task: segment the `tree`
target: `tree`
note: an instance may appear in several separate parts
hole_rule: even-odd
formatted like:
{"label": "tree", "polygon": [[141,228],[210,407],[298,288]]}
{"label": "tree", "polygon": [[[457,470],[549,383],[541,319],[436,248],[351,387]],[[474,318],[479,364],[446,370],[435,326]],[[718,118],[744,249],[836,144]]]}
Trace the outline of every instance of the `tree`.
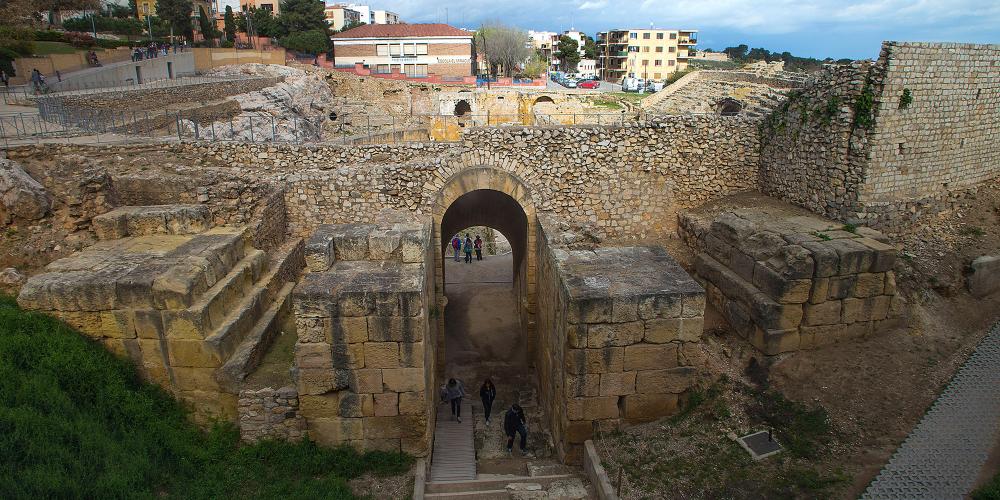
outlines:
{"label": "tree", "polygon": [[559,39],[557,46],[557,51],[554,56],[559,59],[561,68],[565,71],[570,71],[575,70],[581,59],[579,52],[579,46],[577,41],[563,34]]}
{"label": "tree", "polygon": [[203,36],[206,40],[210,40],[218,38],[219,34],[214,25],[214,19],[207,14],[203,6],[199,6],[199,28]]}
{"label": "tree", "polygon": [[525,64],[522,72],[528,77],[534,78],[543,75],[548,69],[549,63],[540,52],[536,52]]}
{"label": "tree", "polygon": [[74,11],[83,10],[100,10],[101,6],[100,0],[42,0],[37,3],[38,10],[49,12],[49,23],[54,25],[54,21],[60,17],[59,12],[66,10]]}
{"label": "tree", "polygon": [[173,29],[175,34],[182,34],[190,38],[192,37],[192,25],[191,21],[193,5],[191,0],[157,0],[156,7],[157,16],[168,22]]}
{"label": "tree", "polygon": [[283,36],[293,33],[314,30],[320,30],[327,34],[329,26],[325,18],[324,9],[325,3],[321,0],[286,0],[281,3],[281,11],[276,21],[277,29],[273,36]]}
{"label": "tree", "polygon": [[225,10],[224,19],[224,30],[227,41],[234,41],[237,37],[235,35],[237,27],[232,6],[227,5]]}
{"label": "tree", "polygon": [[295,32],[279,39],[279,44],[287,49],[294,51],[314,55],[326,52],[328,47],[328,37],[325,31],[321,30],[311,30],[302,32]]}
{"label": "tree", "polygon": [[247,33],[247,18],[243,12],[235,14],[235,27],[237,31],[243,33]]}
{"label": "tree", "polygon": [[584,35],[584,56],[588,59],[598,59],[598,50],[595,42],[593,38],[587,35]]}
{"label": "tree", "polygon": [[518,67],[524,65],[531,53],[528,43],[529,37],[525,31],[497,22],[491,22],[480,27],[474,38],[477,53],[482,55],[489,68],[488,73],[496,76],[501,68],[505,77],[513,76]]}
{"label": "tree", "polygon": [[362,22],[358,21],[351,21],[343,26],[341,30],[338,31],[340,32],[344,32],[357,27],[366,25],[367,23]]}
{"label": "tree", "polygon": [[735,47],[728,47],[722,51],[728,55],[730,59],[739,62],[745,60],[749,48],[746,44],[742,44]]}
{"label": "tree", "polygon": [[138,11],[137,0],[129,0],[128,7],[130,9],[131,13],[132,16],[138,18]]}

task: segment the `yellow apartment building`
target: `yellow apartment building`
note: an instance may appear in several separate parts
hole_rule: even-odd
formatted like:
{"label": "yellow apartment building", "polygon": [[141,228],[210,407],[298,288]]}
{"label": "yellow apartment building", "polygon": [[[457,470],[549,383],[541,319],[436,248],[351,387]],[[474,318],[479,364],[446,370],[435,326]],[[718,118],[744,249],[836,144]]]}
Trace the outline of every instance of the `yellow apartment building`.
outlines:
{"label": "yellow apartment building", "polygon": [[687,68],[690,50],[697,44],[697,30],[647,29],[623,29],[598,33],[597,44],[598,50],[597,73],[602,80],[619,83],[627,76],[659,81],[666,79],[670,74]]}

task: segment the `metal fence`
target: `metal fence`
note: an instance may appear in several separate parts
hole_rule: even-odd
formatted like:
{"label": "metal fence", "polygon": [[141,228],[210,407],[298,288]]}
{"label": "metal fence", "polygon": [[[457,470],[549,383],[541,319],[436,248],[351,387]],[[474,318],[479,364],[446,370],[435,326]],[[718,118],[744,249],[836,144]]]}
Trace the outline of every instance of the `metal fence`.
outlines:
{"label": "metal fence", "polygon": [[267,77],[255,75],[197,75],[193,73],[178,73],[172,78],[167,77],[150,79],[145,79],[139,83],[130,78],[123,80],[118,79],[110,80],[65,81],[35,89],[31,84],[6,87],[0,88],[0,94],[5,104],[16,105],[33,105],[34,101],[47,97],[53,97],[133,90],[146,90],[224,81],[249,80]]}

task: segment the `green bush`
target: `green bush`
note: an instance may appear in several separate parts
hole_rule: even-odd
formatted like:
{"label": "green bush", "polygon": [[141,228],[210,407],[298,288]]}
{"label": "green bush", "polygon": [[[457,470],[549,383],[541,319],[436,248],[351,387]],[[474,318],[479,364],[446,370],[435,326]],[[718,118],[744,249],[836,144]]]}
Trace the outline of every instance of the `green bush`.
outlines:
{"label": "green bush", "polygon": [[287,49],[312,55],[316,55],[327,51],[329,39],[323,30],[310,30],[308,31],[298,32],[292,33],[280,39],[279,44]]}
{"label": "green bush", "polygon": [[158,387],[141,381],[132,363],[117,357],[64,324],[45,315],[21,311],[10,297],[0,297],[0,451],[0,498],[109,498],[132,497],[230,498],[352,498],[346,481],[370,471],[381,476],[402,473],[410,467],[413,459],[400,453],[372,452],[361,454],[348,447],[326,449],[306,440],[296,443],[263,442],[240,447],[238,432],[231,424],[217,424],[205,433],[189,421],[184,407]]}
{"label": "green bush", "polygon": [[971,495],[972,500],[1000,500],[1000,474],[997,474],[988,482],[973,492]]}
{"label": "green bush", "polygon": [[145,27],[145,23],[136,18],[121,18],[101,16],[95,16],[92,21],[91,16],[86,16],[69,19],[63,22],[63,27],[69,31],[90,32],[95,28],[98,32],[111,33],[126,35],[140,35]]}

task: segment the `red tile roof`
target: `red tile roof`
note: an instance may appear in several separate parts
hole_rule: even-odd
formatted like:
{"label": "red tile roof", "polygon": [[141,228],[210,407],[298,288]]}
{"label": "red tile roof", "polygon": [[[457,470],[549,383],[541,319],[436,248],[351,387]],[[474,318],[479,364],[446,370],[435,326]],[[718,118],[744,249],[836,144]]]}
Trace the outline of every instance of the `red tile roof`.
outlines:
{"label": "red tile roof", "polygon": [[342,38],[390,38],[413,37],[456,36],[472,37],[474,33],[443,24],[416,24],[401,23],[397,24],[367,24],[333,35],[333,39]]}

